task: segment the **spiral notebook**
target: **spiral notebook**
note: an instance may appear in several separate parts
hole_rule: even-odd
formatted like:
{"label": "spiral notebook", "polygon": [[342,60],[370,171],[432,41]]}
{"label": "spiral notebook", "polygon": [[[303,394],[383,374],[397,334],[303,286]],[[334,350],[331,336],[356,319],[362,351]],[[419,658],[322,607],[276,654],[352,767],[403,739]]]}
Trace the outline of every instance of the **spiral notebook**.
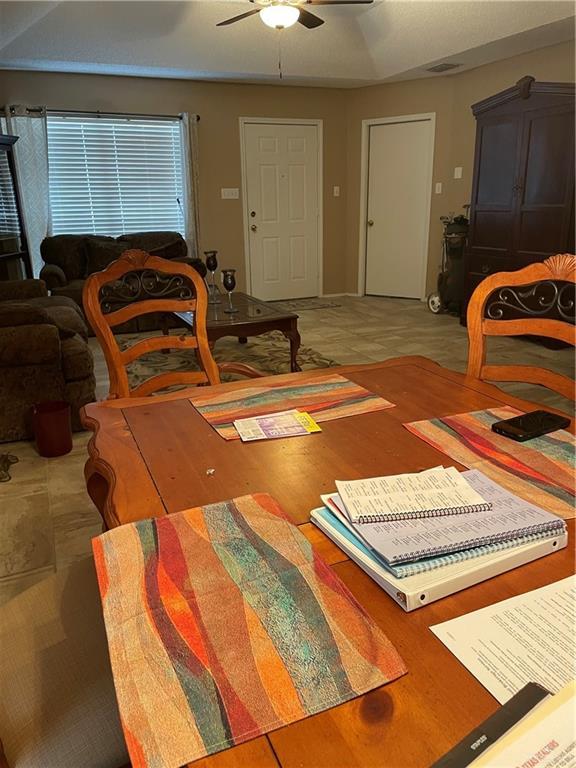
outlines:
{"label": "spiral notebook", "polygon": [[433,555],[409,562],[390,564],[361,537],[357,534],[355,526],[347,520],[347,518],[337,511],[329,497],[323,496],[324,507],[311,511],[311,521],[319,527],[354,559],[352,549],[366,556],[374,566],[378,565],[384,571],[400,579],[442,568],[446,566],[514,548],[537,541],[565,535],[566,531],[565,525],[552,531],[545,531],[528,534],[500,541],[438,555]]}
{"label": "spiral notebook", "polygon": [[423,472],[347,481],[336,481],[336,485],[350,521],[359,524],[387,521],[486,511],[491,510],[491,503],[486,501],[467,481],[465,477],[453,467],[446,468],[440,467]]}
{"label": "spiral notebook", "polygon": [[[536,535],[556,535],[565,529],[564,521],[559,517],[514,495],[477,470],[468,470],[462,474],[469,485],[489,503],[491,510],[427,518],[396,520],[376,523],[350,524],[354,532],[389,565],[396,565],[502,543],[510,540]],[[336,495],[325,500],[342,516],[341,502]]]}
{"label": "spiral notebook", "polygon": [[311,521],[325,533],[406,611],[411,611],[487,579],[546,555],[552,554],[567,546],[567,535],[564,529],[556,536],[547,535],[527,537],[514,542],[514,546],[490,545],[482,555],[471,549],[478,556],[462,559],[462,552],[439,558],[441,567],[430,567],[430,560],[407,564],[406,569],[413,565],[415,569],[404,578],[397,578],[390,567],[385,567],[383,561],[328,509],[324,507],[311,512]]}

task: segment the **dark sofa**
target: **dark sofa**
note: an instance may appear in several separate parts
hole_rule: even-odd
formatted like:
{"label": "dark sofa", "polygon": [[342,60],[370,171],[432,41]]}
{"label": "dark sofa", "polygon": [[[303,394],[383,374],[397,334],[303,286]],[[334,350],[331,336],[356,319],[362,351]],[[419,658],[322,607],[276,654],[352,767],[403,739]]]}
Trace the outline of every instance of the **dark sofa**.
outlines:
{"label": "dark sofa", "polygon": [[[67,297],[73,300],[82,308],[82,295],[85,279],[94,272],[101,271],[128,249],[141,249],[159,257],[184,262],[191,265],[204,277],[206,273],[206,267],[200,259],[188,258],[186,242],[178,232],[153,231],[147,232],[125,234],[116,238],[97,235],[58,235],[45,238],[41,245],[41,254],[45,264],[40,273],[40,278],[46,282],[52,296]],[[115,329],[115,333],[155,330],[161,328],[158,316],[151,315],[141,317]]]}
{"label": "dark sofa", "polygon": [[0,442],[17,440],[31,437],[30,411],[32,405],[48,400],[65,400],[71,404],[73,430],[82,429],[79,419],[79,407],[95,400],[95,383],[93,358],[86,339],[87,329],[80,310],[71,299],[64,297],[49,297],[44,283],[40,280],[0,281]]}

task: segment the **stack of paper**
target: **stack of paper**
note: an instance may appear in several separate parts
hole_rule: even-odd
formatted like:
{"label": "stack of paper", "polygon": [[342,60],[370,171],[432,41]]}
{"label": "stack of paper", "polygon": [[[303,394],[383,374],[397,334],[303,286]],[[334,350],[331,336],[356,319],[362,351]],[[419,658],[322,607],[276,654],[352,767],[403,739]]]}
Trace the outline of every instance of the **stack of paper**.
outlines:
{"label": "stack of paper", "polygon": [[[342,548],[407,610],[412,609],[523,563],[566,546],[566,526],[562,519],[513,495],[478,471],[472,470],[460,474],[454,469],[448,472],[436,469],[414,475],[335,483],[341,492],[321,497],[325,507],[312,511],[311,520]],[[426,505],[433,509],[431,516],[426,516]]]}

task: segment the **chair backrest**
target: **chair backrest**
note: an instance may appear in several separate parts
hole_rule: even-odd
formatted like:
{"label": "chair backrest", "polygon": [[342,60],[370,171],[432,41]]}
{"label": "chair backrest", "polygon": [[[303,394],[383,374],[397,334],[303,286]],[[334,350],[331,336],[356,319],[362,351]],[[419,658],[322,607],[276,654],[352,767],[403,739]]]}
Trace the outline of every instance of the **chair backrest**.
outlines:
{"label": "chair backrest", "polygon": [[[160,389],[179,384],[191,385],[220,383],[219,372],[210,350],[206,331],[207,291],[204,281],[196,271],[188,265],[156,257],[140,250],[128,250],[103,271],[94,273],[86,280],[83,291],[83,302],[86,315],[103,350],[108,368],[110,383],[109,398],[146,396]],[[164,336],[144,338],[122,351],[111,329],[144,313],[193,311],[195,319],[193,333],[176,336]],[[200,370],[157,374],[131,389],[129,384],[127,365],[146,353],[171,348],[196,350]]]}
{"label": "chair backrest", "polygon": [[467,375],[482,380],[526,382],[543,385],[570,399],[574,399],[574,381],[568,377],[541,367],[517,365],[486,365],[486,337],[528,335],[552,338],[573,345],[575,344],[575,303],[576,257],[571,254],[557,254],[540,263],[535,263],[517,271],[496,273],[482,281],[474,291],[468,305],[467,316],[469,351]]}

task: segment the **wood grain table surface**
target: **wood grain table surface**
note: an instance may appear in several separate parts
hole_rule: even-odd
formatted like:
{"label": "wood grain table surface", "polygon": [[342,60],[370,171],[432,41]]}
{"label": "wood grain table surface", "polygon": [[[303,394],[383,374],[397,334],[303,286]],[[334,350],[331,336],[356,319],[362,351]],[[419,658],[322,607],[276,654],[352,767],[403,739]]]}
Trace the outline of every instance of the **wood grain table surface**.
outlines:
{"label": "wood grain table surface", "polygon": [[[454,462],[406,430],[402,423],[509,404],[527,411],[535,406],[506,394],[493,386],[470,379],[421,357],[405,357],[374,364],[332,369],[396,404],[392,409],[322,423],[322,434],[246,444],[222,439],[192,407],[187,390],[151,398],[107,401],[86,406],[83,420],[93,432],[85,474],[89,493],[109,527],[257,492],[271,493],[396,646],[408,666],[407,676],[344,704],[193,764],[199,768],[252,768],[335,768],[341,767],[425,768],[498,708],[497,702],[428,629],[432,625],[569,576],[574,570],[574,521],[568,521],[569,543],[566,549],[406,614],[389,596],[309,521],[310,510],[320,505],[319,494],[334,491],[334,480],[410,472]],[[266,384],[266,379],[230,383],[214,388],[231,390]],[[286,382],[298,382],[299,373],[284,375]]]}

